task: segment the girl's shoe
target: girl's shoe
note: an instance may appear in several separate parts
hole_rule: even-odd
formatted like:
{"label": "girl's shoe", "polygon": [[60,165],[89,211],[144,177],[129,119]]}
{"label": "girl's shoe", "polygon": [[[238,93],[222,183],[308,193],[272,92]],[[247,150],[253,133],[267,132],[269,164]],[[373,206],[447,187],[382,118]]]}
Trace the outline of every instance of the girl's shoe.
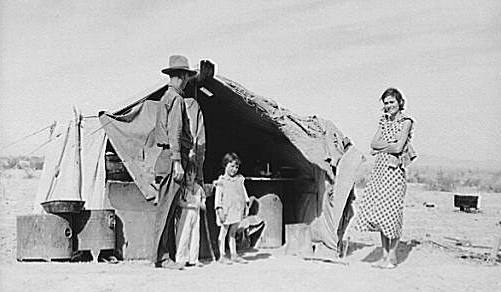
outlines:
{"label": "girl's shoe", "polygon": [[232,261],[231,261],[227,258],[223,256],[217,261],[220,265],[221,264],[231,265],[232,263]]}
{"label": "girl's shoe", "polygon": [[198,262],[194,263],[188,263],[187,262],[186,267],[203,267],[204,265],[202,263]]}
{"label": "girl's shoe", "polygon": [[396,268],[396,264],[389,262],[388,262],[384,265],[380,266],[381,269],[394,269]]}
{"label": "girl's shoe", "polygon": [[396,264],[392,263],[391,261],[385,260],[387,261],[382,261],[372,265],[372,267],[378,268],[381,269],[392,269],[396,268]]}
{"label": "girl's shoe", "polygon": [[247,264],[248,262],[248,261],[239,256],[232,257],[232,262],[237,263],[243,264]]}

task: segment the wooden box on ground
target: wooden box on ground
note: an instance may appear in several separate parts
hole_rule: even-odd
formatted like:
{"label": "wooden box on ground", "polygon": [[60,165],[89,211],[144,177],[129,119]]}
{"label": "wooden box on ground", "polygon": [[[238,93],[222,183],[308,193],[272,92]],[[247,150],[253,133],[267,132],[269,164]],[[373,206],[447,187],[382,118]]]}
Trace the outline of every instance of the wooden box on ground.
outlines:
{"label": "wooden box on ground", "polygon": [[17,261],[32,260],[43,260],[47,261],[56,260],[67,260],[71,259],[73,251],[73,242],[72,238],[73,234],[69,220],[59,216],[50,214],[44,215],[33,215],[17,216]]}
{"label": "wooden box on ground", "polygon": [[311,227],[304,223],[299,223],[297,224],[286,224],[285,227],[286,240],[285,247],[285,253],[288,255],[294,255],[306,257],[313,255],[312,237],[311,232]]}
{"label": "wooden box on ground", "polygon": [[108,197],[113,208],[115,208],[116,222],[115,228],[117,233],[116,246],[118,256],[127,260],[137,260],[151,259],[154,236],[154,229],[156,213],[156,208],[153,203],[146,201],[144,197],[136,185],[132,182],[107,181],[107,188]]}
{"label": "wooden box on ground", "polygon": [[156,213],[149,211],[138,211],[116,210],[117,222],[117,250],[120,257],[126,260],[150,260],[152,255],[153,248],[155,219]]}
{"label": "wooden box on ground", "polygon": [[115,211],[105,209],[103,210],[84,210],[73,216],[74,219],[73,226],[76,236],[76,247],[78,251],[88,250],[92,252],[94,260],[98,258],[100,251],[105,250],[115,251],[116,235],[115,228],[116,226]]}

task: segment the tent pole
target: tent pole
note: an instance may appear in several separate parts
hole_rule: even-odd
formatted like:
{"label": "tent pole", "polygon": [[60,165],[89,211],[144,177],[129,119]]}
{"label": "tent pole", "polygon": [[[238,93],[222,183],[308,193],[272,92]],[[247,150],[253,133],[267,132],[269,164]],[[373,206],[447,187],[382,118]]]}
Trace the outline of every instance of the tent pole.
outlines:
{"label": "tent pole", "polygon": [[71,125],[71,121],[68,125],[64,139],[63,146],[57,163],[55,169],[53,177],[52,175],[50,186],[45,198],[45,201],[49,201],[48,200],[52,193],[54,189],[56,182],[56,181],[60,174],[61,169],[61,165],[64,155],[68,142],[70,133]]}
{"label": "tent pole", "polygon": [[73,106],[73,109],[75,117],[75,125],[76,129],[75,133],[76,137],[75,158],[75,162],[77,181],[77,193],[80,200],[82,200],[82,177],[81,154],[81,126],[82,116],[81,114],[76,107],[77,106]]}

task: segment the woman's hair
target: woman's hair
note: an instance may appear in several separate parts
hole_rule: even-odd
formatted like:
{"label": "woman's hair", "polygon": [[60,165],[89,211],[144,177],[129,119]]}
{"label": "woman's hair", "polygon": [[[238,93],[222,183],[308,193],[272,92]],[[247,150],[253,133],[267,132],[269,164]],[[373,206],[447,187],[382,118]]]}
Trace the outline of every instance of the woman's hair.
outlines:
{"label": "woman's hair", "polygon": [[230,152],[232,153],[226,153],[223,157],[222,161],[222,165],[223,169],[225,168],[227,164],[232,162],[235,161],[236,161],[239,166],[241,164],[241,160],[240,159],[236,153]]}
{"label": "woman's hair", "polygon": [[384,98],[385,99],[390,96],[393,96],[397,101],[399,105],[399,109],[400,111],[404,110],[405,101],[401,94],[397,89],[393,88],[389,88],[385,90],[380,99],[380,100],[384,102]]}

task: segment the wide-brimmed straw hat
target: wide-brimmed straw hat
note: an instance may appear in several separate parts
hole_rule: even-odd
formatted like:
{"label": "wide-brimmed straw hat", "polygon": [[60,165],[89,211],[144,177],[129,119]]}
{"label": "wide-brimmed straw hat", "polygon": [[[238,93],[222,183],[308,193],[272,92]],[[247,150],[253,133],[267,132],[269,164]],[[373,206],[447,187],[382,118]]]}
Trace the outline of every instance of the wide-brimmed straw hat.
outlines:
{"label": "wide-brimmed straw hat", "polygon": [[181,55],[173,55],[169,57],[169,67],[162,70],[161,71],[161,72],[170,76],[172,72],[179,71],[184,71],[188,73],[192,76],[198,73],[194,70],[190,69],[188,59],[185,57]]}

